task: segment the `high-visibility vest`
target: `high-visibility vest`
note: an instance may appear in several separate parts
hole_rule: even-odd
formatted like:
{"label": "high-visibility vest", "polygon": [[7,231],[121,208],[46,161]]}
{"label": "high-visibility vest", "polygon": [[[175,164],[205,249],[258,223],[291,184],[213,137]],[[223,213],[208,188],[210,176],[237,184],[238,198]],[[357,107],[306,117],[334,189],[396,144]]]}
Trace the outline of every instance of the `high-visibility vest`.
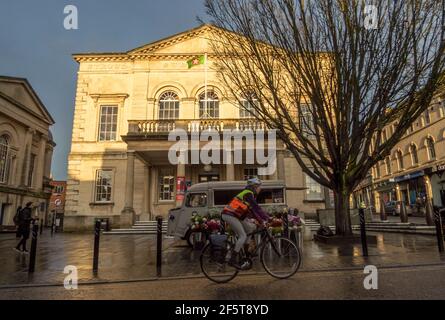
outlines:
{"label": "high-visibility vest", "polygon": [[238,219],[242,220],[247,216],[250,211],[250,209],[249,205],[245,200],[244,202],[244,197],[249,193],[253,195],[254,194],[251,190],[245,189],[244,190],[240,192],[237,196],[234,197],[228,205],[224,208],[224,212],[230,215],[232,215],[238,218]]}

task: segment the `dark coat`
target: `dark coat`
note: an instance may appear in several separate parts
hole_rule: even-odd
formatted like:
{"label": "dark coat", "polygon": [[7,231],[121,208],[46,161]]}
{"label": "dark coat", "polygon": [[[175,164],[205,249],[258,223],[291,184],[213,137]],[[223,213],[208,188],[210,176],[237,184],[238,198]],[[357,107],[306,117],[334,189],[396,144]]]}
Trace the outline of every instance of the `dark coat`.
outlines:
{"label": "dark coat", "polygon": [[24,207],[26,208],[22,209],[19,215],[18,220],[18,235],[26,237],[29,237],[30,229],[30,224],[33,219],[32,218],[32,211],[30,207]]}

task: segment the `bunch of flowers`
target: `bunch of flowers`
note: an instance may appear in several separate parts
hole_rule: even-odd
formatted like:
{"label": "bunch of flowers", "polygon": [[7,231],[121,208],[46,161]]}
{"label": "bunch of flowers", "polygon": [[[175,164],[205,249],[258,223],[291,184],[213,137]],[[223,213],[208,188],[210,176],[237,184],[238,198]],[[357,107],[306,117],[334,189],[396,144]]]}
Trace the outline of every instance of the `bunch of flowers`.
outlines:
{"label": "bunch of flowers", "polygon": [[198,214],[193,214],[191,218],[191,229],[195,231],[205,231],[216,232],[220,230],[220,228],[221,224],[219,215],[218,215],[214,213],[213,214],[209,214],[205,216],[202,216]]}

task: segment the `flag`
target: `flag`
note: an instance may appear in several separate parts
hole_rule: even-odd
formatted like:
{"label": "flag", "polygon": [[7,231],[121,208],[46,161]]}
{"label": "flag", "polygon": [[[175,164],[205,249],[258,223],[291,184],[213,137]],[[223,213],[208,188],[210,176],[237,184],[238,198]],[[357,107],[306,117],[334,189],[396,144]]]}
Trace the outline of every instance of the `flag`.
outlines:
{"label": "flag", "polygon": [[193,67],[198,65],[205,64],[205,55],[201,55],[193,58],[187,61],[188,67],[189,69]]}

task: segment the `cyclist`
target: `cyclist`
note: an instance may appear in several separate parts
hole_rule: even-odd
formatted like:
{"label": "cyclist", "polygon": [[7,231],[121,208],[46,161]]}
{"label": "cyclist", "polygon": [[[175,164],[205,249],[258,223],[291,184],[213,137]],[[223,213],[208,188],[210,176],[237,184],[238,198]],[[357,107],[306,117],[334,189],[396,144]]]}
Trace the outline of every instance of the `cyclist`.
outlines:
{"label": "cyclist", "polygon": [[[228,263],[232,266],[238,269],[243,269],[243,265],[240,265],[239,258],[239,253],[244,244],[248,246],[251,237],[246,235],[256,230],[256,225],[245,218],[252,218],[258,221],[260,225],[264,225],[269,220],[269,216],[261,208],[256,201],[256,198],[260,191],[262,183],[260,179],[256,178],[248,179],[246,188],[232,199],[230,203],[223,209],[222,215],[222,219],[229,224],[236,235],[237,239],[233,254],[232,254]],[[248,252],[247,247],[245,252]]]}

